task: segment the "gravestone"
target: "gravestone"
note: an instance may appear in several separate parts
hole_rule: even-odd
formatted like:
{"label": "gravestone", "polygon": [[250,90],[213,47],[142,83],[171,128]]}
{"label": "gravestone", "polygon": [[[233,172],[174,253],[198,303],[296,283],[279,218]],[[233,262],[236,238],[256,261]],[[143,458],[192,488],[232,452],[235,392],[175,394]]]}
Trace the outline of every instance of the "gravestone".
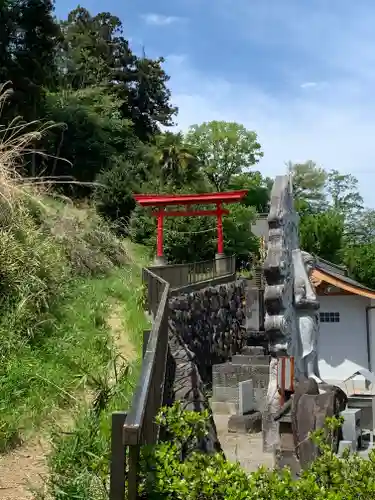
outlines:
{"label": "gravestone", "polygon": [[267,390],[269,373],[268,364],[262,361],[263,364],[244,364],[226,363],[218,365],[214,365],[212,373],[213,381],[213,402],[223,402],[233,404],[238,411],[239,408],[239,383],[251,380],[253,385],[254,399],[254,410],[263,412]]}
{"label": "gravestone", "polygon": [[246,380],[248,381],[243,381],[239,383],[239,407],[238,411],[240,415],[246,415],[252,412],[256,409],[255,406],[254,389],[252,380]]}

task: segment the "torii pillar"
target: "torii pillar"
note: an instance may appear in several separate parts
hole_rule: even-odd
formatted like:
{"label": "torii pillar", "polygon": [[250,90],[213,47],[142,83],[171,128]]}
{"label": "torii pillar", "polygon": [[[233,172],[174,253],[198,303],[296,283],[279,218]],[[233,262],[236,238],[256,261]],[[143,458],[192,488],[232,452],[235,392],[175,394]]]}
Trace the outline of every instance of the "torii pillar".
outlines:
{"label": "torii pillar", "polygon": [[[217,251],[216,255],[217,269],[220,274],[225,272],[226,261],[224,251],[224,246],[223,225],[222,216],[229,214],[229,210],[223,208],[223,204],[229,204],[241,201],[247,194],[249,190],[239,190],[236,191],[213,193],[177,195],[167,195],[145,194],[134,195],[134,199],[143,207],[151,207],[153,210],[151,214],[157,218],[157,251],[155,259],[155,265],[160,266],[166,265],[163,249],[163,240],[164,218],[180,216],[184,217],[197,216],[216,216],[217,220]],[[216,209],[198,210],[194,210],[190,208],[194,205],[215,205]],[[185,210],[169,210],[166,208],[173,206],[185,206]]]}

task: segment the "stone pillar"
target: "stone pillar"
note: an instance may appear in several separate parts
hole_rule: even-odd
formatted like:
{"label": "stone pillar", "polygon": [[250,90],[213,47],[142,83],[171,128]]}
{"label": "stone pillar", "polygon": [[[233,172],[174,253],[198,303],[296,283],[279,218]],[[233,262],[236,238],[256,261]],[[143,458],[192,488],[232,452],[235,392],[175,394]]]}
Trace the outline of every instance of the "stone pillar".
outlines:
{"label": "stone pillar", "polygon": [[216,273],[218,275],[223,275],[227,274],[228,270],[227,265],[227,261],[226,257],[224,253],[216,253],[215,257]]}
{"label": "stone pillar", "polygon": [[294,354],[296,337],[296,316],[294,308],[294,269],[292,255],[298,244],[298,234],[297,217],[294,211],[291,185],[289,176],[278,176],[275,180],[271,194],[270,211],[268,217],[269,234],[266,259],[263,266],[266,283],[264,295],[265,313],[265,329],[268,339],[271,358],[266,408],[263,417],[263,443],[265,451],[277,451],[280,447],[279,424],[273,420],[280,407],[280,397],[278,393],[277,373],[279,357]]}

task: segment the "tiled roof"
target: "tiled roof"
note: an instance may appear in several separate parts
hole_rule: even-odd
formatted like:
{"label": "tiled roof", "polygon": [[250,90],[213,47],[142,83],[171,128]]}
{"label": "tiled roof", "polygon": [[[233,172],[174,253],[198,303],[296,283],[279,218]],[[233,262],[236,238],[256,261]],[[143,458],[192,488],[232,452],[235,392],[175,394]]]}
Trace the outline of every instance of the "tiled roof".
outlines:
{"label": "tiled roof", "polygon": [[347,269],[342,266],[339,266],[328,261],[322,259],[316,256],[316,268],[321,271],[331,276],[336,279],[341,281],[351,286],[370,292],[375,293],[375,290],[369,288],[355,280],[351,278],[347,275],[348,273]]}

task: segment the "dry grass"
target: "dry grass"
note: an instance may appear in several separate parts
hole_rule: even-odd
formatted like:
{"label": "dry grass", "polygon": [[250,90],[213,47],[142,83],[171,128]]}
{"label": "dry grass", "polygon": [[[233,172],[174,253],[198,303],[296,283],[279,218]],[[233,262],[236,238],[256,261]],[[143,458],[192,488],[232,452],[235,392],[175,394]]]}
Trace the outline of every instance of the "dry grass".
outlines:
{"label": "dry grass", "polygon": [[[90,377],[106,367],[114,354],[110,332],[105,322],[110,298],[123,297],[118,288],[123,285],[124,271],[118,269],[128,263],[125,248],[92,208],[78,209],[68,200],[54,197],[50,189],[51,185],[48,179],[26,179],[21,176],[23,156],[33,151],[33,145],[53,124],[24,123],[18,119],[0,130],[0,401],[0,451],[19,443],[31,427],[36,429],[54,408],[68,406],[75,402],[73,394],[82,388]],[[4,85],[0,90],[0,113],[11,91]]]}
{"label": "dry grass", "polygon": [[[138,255],[142,253],[138,247],[126,245],[116,237],[91,207],[77,208],[69,200],[53,197],[50,187],[53,179],[24,179],[21,174],[23,155],[33,151],[33,144],[53,125],[25,124],[16,119],[5,129],[0,129],[0,438],[0,453],[8,451],[34,435],[49,422],[57,431],[53,440],[54,451],[50,461],[51,482],[48,489],[56,499],[63,489],[65,498],[78,498],[93,488],[103,494],[103,486],[97,475],[107,470],[111,410],[129,407],[131,394],[138,373],[142,331],[147,325],[140,303],[142,292]],[[59,412],[72,412],[78,414],[75,431],[67,435],[61,433],[53,422]],[[0,90],[0,109],[10,93],[3,86]],[[6,482],[3,471],[13,469],[12,454],[10,464],[3,458],[2,480]],[[18,449],[13,458],[18,459],[27,447]],[[78,396],[88,393],[92,396],[88,402]]]}

